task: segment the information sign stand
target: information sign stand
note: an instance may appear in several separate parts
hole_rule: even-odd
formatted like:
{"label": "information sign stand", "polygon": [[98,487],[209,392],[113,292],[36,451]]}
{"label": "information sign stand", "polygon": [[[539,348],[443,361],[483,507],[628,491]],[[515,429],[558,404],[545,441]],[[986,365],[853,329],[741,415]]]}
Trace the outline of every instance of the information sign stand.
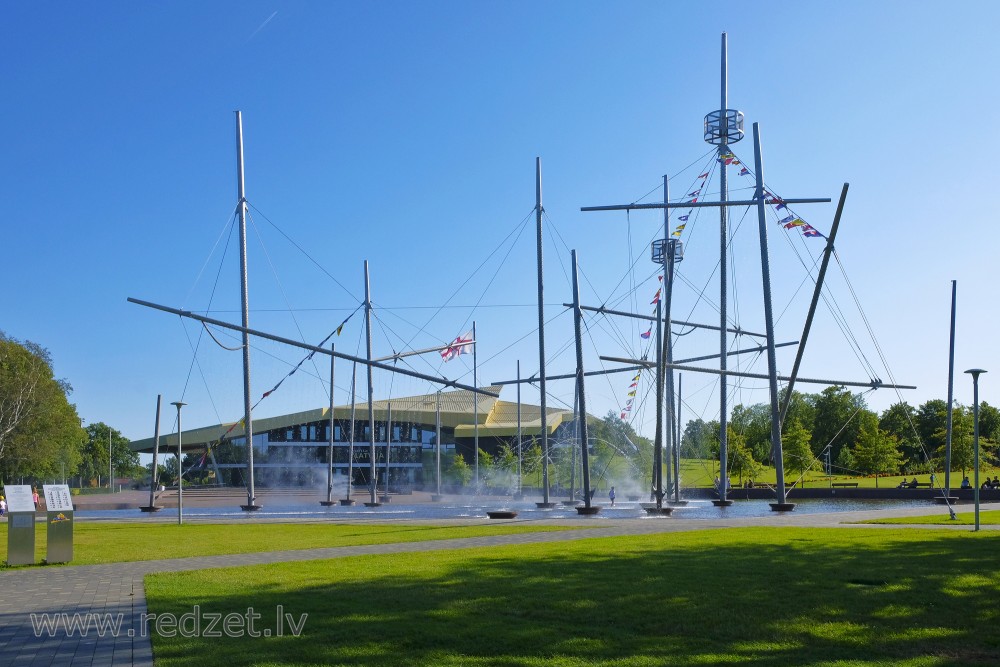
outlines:
{"label": "information sign stand", "polygon": [[32,495],[32,488],[27,485],[5,485],[5,493],[8,506],[8,549],[7,564],[12,565],[29,565],[35,563],[35,507]]}
{"label": "information sign stand", "polygon": [[47,541],[46,562],[50,564],[55,563],[66,563],[72,561],[73,555],[73,533],[74,511],[69,486],[64,485],[43,485],[44,496],[46,501],[47,517]]}

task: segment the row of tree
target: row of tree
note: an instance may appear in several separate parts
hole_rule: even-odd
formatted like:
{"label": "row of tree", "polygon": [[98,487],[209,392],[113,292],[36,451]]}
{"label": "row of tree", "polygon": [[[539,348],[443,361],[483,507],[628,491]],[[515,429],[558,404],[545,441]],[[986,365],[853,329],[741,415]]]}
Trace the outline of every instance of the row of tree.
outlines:
{"label": "row of tree", "polygon": [[[782,430],[783,459],[786,469],[799,473],[822,466],[828,461],[836,474],[909,474],[944,470],[947,433],[947,401],[932,399],[915,408],[905,402],[896,403],[880,414],[869,409],[862,394],[854,394],[844,387],[835,386],[816,394],[794,392]],[[730,468],[735,476],[754,478],[762,465],[773,465],[770,438],[770,406],[760,402],[751,406],[738,405],[733,408],[728,430],[728,445]],[[952,471],[964,472],[973,466],[973,410],[967,406],[955,405],[952,418]],[[717,458],[719,453],[719,422],[697,419],[688,422],[682,438],[682,456],[693,458]],[[1000,440],[1000,410],[984,402],[980,406],[980,431],[982,452],[987,462],[996,463],[997,444]]]}
{"label": "row of tree", "polygon": [[0,481],[24,480],[32,482],[77,477],[86,485],[96,485],[99,480],[108,478],[110,463],[114,468],[116,477],[134,477],[143,474],[138,455],[128,447],[129,439],[100,421],[83,428],[75,406],[68,400],[73,388],[65,379],[55,379],[50,352],[32,341],[19,341],[0,331]]}

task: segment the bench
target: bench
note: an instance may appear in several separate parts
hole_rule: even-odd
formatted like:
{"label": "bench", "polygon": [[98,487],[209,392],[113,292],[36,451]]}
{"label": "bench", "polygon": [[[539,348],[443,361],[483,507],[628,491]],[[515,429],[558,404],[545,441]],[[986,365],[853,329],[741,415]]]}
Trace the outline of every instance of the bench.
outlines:
{"label": "bench", "polygon": [[830,485],[833,487],[838,487],[857,488],[860,484],[856,482],[835,482]]}

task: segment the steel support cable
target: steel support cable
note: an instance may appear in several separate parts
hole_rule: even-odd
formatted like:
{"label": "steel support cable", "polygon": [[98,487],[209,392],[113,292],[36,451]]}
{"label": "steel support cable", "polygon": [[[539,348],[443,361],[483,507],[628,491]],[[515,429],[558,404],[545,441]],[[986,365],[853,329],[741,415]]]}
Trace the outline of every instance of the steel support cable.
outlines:
{"label": "steel support cable", "polygon": [[425,331],[427,327],[437,316],[461,291],[483,268],[497,252],[501,250],[511,236],[523,229],[524,225],[535,211],[534,206],[529,213],[518,223],[509,232],[483,260],[469,275],[435,311],[421,327],[415,327],[417,331],[409,341],[407,347],[417,336]]}
{"label": "steel support cable", "polygon": [[[193,368],[197,365],[199,373],[215,414],[221,424],[221,419],[206,378],[197,357],[202,337],[202,331],[199,331],[197,343],[193,346],[182,318],[181,325],[192,351],[192,359],[182,391],[181,400],[185,397]],[[209,299],[208,307],[210,308],[216,293],[225,259],[235,228],[233,216],[228,223],[229,231],[220,261]],[[175,416],[174,426],[177,424],[177,417]]]}
{"label": "steel support cable", "polygon": [[882,362],[888,371],[888,364],[865,312],[842,263],[838,253],[834,249],[833,254],[839,267],[854,301],[875,347],[879,357]]}
{"label": "steel support cable", "polygon": [[503,268],[524,231],[527,227],[528,217],[522,223],[517,235],[513,240],[486,286],[483,290],[477,302],[468,315],[460,330],[468,326],[476,311],[495,281],[500,272]]}
{"label": "steel support cable", "polygon": [[204,329],[209,335],[216,344],[221,348],[228,351],[238,351],[244,349],[242,344],[238,346],[234,347],[230,347],[225,345],[220,341],[218,340],[205,322],[201,322]]}
{"label": "steel support cable", "polygon": [[[862,365],[870,375],[871,379],[875,379],[877,375],[872,364],[867,360],[866,356],[858,343],[851,333],[849,333],[849,327],[846,327],[846,318],[844,318],[844,324],[842,330],[848,338],[849,343],[852,343],[857,349],[855,355],[859,357],[859,361],[861,361]],[[841,265],[841,270],[844,274],[845,280],[847,280],[849,288],[854,296],[855,300],[867,326],[867,319],[864,315],[853,289],[850,285],[849,279],[848,279]],[[764,187],[766,193],[774,197],[778,195],[774,195],[769,186],[765,182]],[[790,208],[786,207],[790,214],[799,215]],[[837,258],[838,264],[841,264],[834,249],[833,254]],[[872,334],[874,341],[874,337],[869,325],[869,333]],[[866,357],[862,360],[860,357]],[[830,307],[829,301],[827,304]],[[824,294],[824,301],[826,298]]]}
{"label": "steel support cable", "polygon": [[231,237],[238,208],[237,204],[227,219],[209,253],[202,265],[188,293],[182,302],[182,306],[187,302],[201,278],[222,238],[226,233],[228,228],[229,234],[226,245],[227,249]]}
{"label": "steel support cable", "polygon": [[[220,423],[222,421],[217,408],[206,378],[197,356],[197,347],[192,343],[184,322],[184,318],[179,318],[186,339],[192,351],[192,359],[191,368],[189,368],[188,379],[189,381],[192,368],[197,367],[214,413]],[[185,397],[188,386],[188,382],[186,380],[181,399]],[[175,415],[174,422],[175,429],[177,425],[177,419]]]}
{"label": "steel support cable", "polygon": [[264,220],[274,228],[322,272],[353,299],[359,303],[363,303],[363,300],[358,298],[353,292],[347,288],[323,266],[307,252],[293,239],[287,234],[262,211],[249,201],[246,201],[249,207],[261,215]]}
{"label": "steel support cable", "polygon": [[[624,295],[618,300],[614,302],[614,295],[618,288],[624,280],[624,275],[623,278],[619,280],[619,282],[611,291],[609,297],[602,303],[612,303],[616,305],[621,302],[621,299],[625,298],[629,295]],[[659,225],[655,234],[652,238],[649,243],[651,244],[653,240],[656,240],[660,238],[664,238],[668,233],[670,233],[668,229],[665,229],[665,221]],[[631,275],[634,271],[634,269],[638,262],[638,257],[633,261],[632,261],[629,267],[626,271],[626,275]],[[712,167],[707,167],[707,172],[705,172],[710,174],[710,176],[706,178],[706,185],[711,179],[711,174],[714,173],[714,166]],[[699,207],[694,214],[696,218],[695,223],[692,223],[692,232],[696,222],[701,209]],[[663,269],[657,269],[654,273],[654,275],[659,273]],[[689,185],[689,188],[694,186],[694,182]],[[662,236],[658,234],[662,230],[663,233]],[[714,150],[709,152],[709,154],[714,153]],[[662,184],[659,189],[662,190]],[[699,179],[695,179],[695,183]],[[673,200],[676,202],[677,199]],[[684,198],[677,198],[682,199]]]}
{"label": "steel support cable", "polygon": [[[581,317],[583,327],[586,332],[591,344],[593,351],[598,354],[598,362],[602,371],[607,371],[607,368],[604,362],[600,357],[599,351],[590,328],[588,318]],[[607,383],[609,391],[611,392],[613,396],[617,396],[617,393],[611,381],[610,375],[606,374],[603,377]]]}
{"label": "steel support cable", "polygon": [[[820,449],[820,455],[813,455],[807,467],[803,469],[799,476],[794,483],[800,482],[804,477],[806,472],[814,467],[816,463],[821,461],[820,457],[827,449],[832,447],[832,443],[849,424],[854,418],[864,408],[863,405],[858,408],[824,447]],[[861,397],[876,390],[874,388],[861,393]],[[772,450],[771,460],[774,459]]]}
{"label": "steel support cable", "polygon": [[[292,309],[288,298],[266,246],[264,243],[259,230],[254,220],[252,215],[248,215],[252,227],[263,252],[266,260],[287,308],[287,311],[291,317],[299,336],[300,342],[306,343],[305,337]],[[308,356],[318,378],[320,373],[316,364],[311,355]],[[326,384],[320,379],[321,384],[325,390]],[[327,399],[331,395],[327,393]]]}
{"label": "steel support cable", "polygon": [[[631,312],[638,312],[638,305],[636,297],[635,271],[628,271],[629,281],[629,285],[631,300],[630,308]],[[631,221],[629,211],[626,211],[627,223],[627,232],[626,245],[630,267],[634,265],[635,260],[632,253],[632,234]],[[639,327],[636,321],[630,322],[633,335],[638,332]]]}

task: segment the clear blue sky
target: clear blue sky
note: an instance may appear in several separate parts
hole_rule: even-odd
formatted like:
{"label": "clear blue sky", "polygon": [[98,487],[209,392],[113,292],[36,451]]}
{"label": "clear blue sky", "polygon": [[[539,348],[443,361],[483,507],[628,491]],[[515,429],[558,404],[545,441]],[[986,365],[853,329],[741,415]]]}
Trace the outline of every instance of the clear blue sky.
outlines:
{"label": "clear blue sky", "polygon": [[[317,343],[362,299],[362,260],[371,262],[373,298],[379,310],[375,355],[450,339],[479,322],[480,383],[512,377],[517,358],[526,376],[537,370],[533,226],[517,231],[534,206],[534,159],[543,158],[547,238],[548,351],[554,373],[572,369],[571,319],[558,304],[571,299],[565,268],[571,246],[580,252],[584,302],[648,311],[656,283],[646,244],[658,233],[659,213],[580,213],[579,206],[659,199],[662,174],[672,175],[679,196],[704,162],[703,115],[719,107],[719,34],[729,31],[730,105],[761,125],[766,181],[780,195],[832,197],[852,183],[837,251],[895,379],[920,388],[902,395],[913,404],[946,396],[950,280],[959,280],[956,400],[971,404],[971,382],[960,371],[977,365],[1000,375],[1000,360],[990,333],[1000,326],[991,287],[997,284],[994,193],[996,140],[995,34],[1000,6],[992,2],[725,3],[721,19],[703,3],[631,2],[238,2],[15,3],[6,5],[0,29],[2,261],[0,265],[0,329],[48,348],[86,423],[105,420],[134,439],[151,435],[155,397],[186,400],[185,427],[208,425],[241,417],[240,356],[204,339],[187,387],[197,326],[125,302],[129,296],[196,310],[207,309],[226,238],[212,251],[236,204],[234,109],[244,114],[247,197],[255,208],[250,236],[251,324],[298,339],[289,304],[306,341]],[[717,303],[717,221],[705,212],[690,230],[675,314],[713,323],[719,317],[698,291]],[[794,249],[818,251],[823,245],[769,225],[779,340],[797,340],[810,291]],[[737,209],[734,220],[734,319],[749,330],[763,330],[756,219]],[[803,376],[865,380],[869,376],[824,309],[806,354]],[[260,417],[324,405],[323,361],[293,377],[257,410]],[[586,365],[598,368],[597,354],[640,354],[639,325],[590,318]],[[286,374],[300,354],[262,342],[254,353],[254,399]],[[831,291],[881,378],[889,378],[838,269],[831,274]],[[239,321],[236,246],[228,246],[212,308],[218,318]],[[713,378],[685,375],[686,417],[718,418]],[[601,415],[624,404],[628,375],[589,382],[589,411]],[[428,384],[376,375],[377,398],[429,392]],[[463,357],[444,366],[432,358],[413,367],[471,381],[471,364]],[[717,337],[693,333],[677,343],[677,357],[712,353]],[[797,208],[815,228],[829,231],[833,204]],[[358,350],[363,319],[355,315],[337,342],[344,352]],[[732,402],[764,402],[763,382],[747,382]],[[337,403],[347,402],[349,366],[337,365]],[[346,291],[287,242],[268,220],[303,247]],[[650,401],[634,415],[640,432],[652,431]],[[995,404],[998,377],[983,376],[983,399]],[[898,399],[892,391],[868,396],[879,411]],[[572,403],[572,386],[552,384],[553,395]],[[783,373],[791,369],[791,347],[778,356]],[[751,162],[750,136],[734,150]]]}

